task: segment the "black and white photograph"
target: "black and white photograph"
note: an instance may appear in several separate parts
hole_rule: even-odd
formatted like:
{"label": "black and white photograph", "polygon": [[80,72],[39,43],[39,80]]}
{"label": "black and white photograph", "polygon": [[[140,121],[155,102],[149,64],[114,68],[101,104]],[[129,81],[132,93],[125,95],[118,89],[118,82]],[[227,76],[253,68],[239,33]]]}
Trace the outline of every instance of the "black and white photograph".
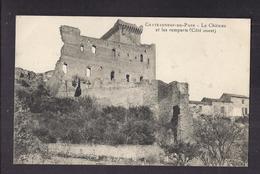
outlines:
{"label": "black and white photograph", "polygon": [[141,166],[193,166],[248,167],[249,111],[250,68],[250,42],[251,20],[247,18],[196,18],[174,17],[126,17],[116,16],[112,17],[90,16],[47,16],[17,15],[15,25],[15,52],[13,158],[13,164],[52,165],[118,165]]}

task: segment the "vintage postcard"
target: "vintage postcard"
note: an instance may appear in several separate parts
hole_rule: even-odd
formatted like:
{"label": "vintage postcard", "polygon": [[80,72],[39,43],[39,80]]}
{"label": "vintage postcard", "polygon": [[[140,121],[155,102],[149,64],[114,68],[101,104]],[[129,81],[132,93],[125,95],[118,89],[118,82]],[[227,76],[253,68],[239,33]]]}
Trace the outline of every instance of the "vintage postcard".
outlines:
{"label": "vintage postcard", "polygon": [[14,164],[119,165],[188,166],[248,166],[249,93],[250,61],[250,19],[209,18],[112,17],[16,16],[15,77],[14,144],[13,158]]}

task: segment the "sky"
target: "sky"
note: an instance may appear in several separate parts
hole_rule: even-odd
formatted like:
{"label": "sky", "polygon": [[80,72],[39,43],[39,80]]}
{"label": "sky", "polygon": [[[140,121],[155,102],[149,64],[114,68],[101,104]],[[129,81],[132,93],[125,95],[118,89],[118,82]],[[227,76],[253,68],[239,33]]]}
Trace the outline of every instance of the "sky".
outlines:
{"label": "sky", "polygon": [[[189,83],[189,92],[191,100],[200,100],[204,97],[219,98],[223,92],[228,93],[240,94],[249,96],[250,48],[250,19],[217,19],[213,18],[209,19],[203,18],[162,18],[124,17],[87,17],[31,16],[16,16],[16,49],[15,66],[39,73],[55,69],[55,64],[60,56],[60,50],[63,44],[61,40],[59,29],[60,25],[67,25],[79,28],[82,35],[99,38],[111,28],[118,19],[122,19],[123,21],[143,26],[143,32],[141,36],[141,43],[147,44],[156,43],[156,78],[165,82],[177,81]],[[171,30],[172,28],[187,29],[189,32],[178,32]],[[198,32],[199,29],[203,30],[206,29],[217,32]]]}

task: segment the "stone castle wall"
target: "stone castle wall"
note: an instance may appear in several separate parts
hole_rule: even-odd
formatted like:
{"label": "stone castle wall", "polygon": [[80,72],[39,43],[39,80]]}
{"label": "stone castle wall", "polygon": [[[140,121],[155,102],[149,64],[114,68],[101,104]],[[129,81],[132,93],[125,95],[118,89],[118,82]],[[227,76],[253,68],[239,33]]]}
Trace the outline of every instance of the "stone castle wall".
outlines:
{"label": "stone castle wall", "polygon": [[[152,80],[150,83],[149,80],[137,83],[120,83],[112,82],[109,84],[100,84],[97,86],[90,86],[86,84],[81,83],[81,89],[82,93],[81,96],[89,96],[95,99],[98,104],[105,106],[113,105],[114,106],[122,106],[127,108],[137,106],[147,106],[153,111],[155,118],[160,119],[158,118],[163,117],[166,122],[170,123],[172,119],[174,110],[173,107],[178,106],[180,110],[177,121],[178,125],[177,132],[178,130],[177,138],[184,141],[189,140],[191,137],[193,129],[192,117],[189,113],[188,102],[189,104],[188,84],[186,83],[173,82],[169,84],[163,82],[158,80]],[[61,97],[73,97],[75,93],[77,87],[70,85],[73,82],[69,81],[62,81],[58,92],[56,96]]]}
{"label": "stone castle wall", "polygon": [[[62,39],[64,43],[61,51],[60,64],[59,66],[63,66],[65,64],[67,67],[67,71],[65,77],[68,81],[74,74],[82,78],[91,82],[97,79],[107,82],[111,81],[111,72],[114,71],[114,81],[118,81],[122,82],[127,80],[126,76],[129,75],[129,81],[137,82],[140,81],[140,78],[150,80],[155,79],[155,45],[133,45],[106,40],[98,39],[93,38],[80,35],[80,31],[78,29],[67,26],[60,27]],[[88,67],[91,74],[87,75]]]}
{"label": "stone castle wall", "polygon": [[128,108],[134,106],[148,106],[153,112],[156,118],[158,119],[163,117],[166,121],[170,123],[174,120],[177,124],[175,132],[178,132],[176,137],[180,140],[186,140],[190,138],[192,134],[192,119],[189,114],[188,101],[189,103],[188,83],[172,82],[168,84],[159,80],[155,80],[155,69],[156,57],[154,44],[148,45],[140,43],[140,35],[142,31],[141,27],[119,21],[100,39],[93,38],[80,35],[80,29],[67,26],[61,26],[60,30],[62,40],[64,44],[61,50],[61,56],[57,63],[51,79],[47,83],[53,95],[60,97],[74,97],[78,88],[81,88],[81,96],[90,96],[96,99],[100,105],[107,105],[122,106]]}

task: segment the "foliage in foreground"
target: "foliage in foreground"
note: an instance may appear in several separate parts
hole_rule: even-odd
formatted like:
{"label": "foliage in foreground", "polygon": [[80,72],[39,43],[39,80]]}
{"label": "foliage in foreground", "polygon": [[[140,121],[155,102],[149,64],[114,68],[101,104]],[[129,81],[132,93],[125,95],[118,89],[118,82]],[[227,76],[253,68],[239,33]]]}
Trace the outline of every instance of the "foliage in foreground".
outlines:
{"label": "foliage in foreground", "polygon": [[[45,148],[42,142],[47,143],[63,142],[68,143],[83,143],[106,144],[116,145],[121,144],[153,144],[155,141],[155,131],[158,130],[151,110],[147,107],[135,107],[127,109],[122,107],[109,107],[101,108],[90,97],[68,98],[56,98],[51,96],[42,83],[36,88],[31,88],[29,83],[27,86],[23,82],[22,87],[16,88],[15,95],[15,116],[14,135],[15,159],[20,159],[25,155],[36,153],[45,154]],[[248,118],[241,118],[235,121],[232,121],[226,118],[214,116],[204,116],[195,121],[194,127],[195,131],[195,143],[174,142],[176,144],[160,144],[169,158],[176,161],[176,165],[184,166],[189,164],[193,159],[200,159],[205,166],[221,166],[225,165],[242,166],[246,166],[248,162]],[[165,129],[172,126],[165,126]],[[163,140],[168,139],[162,136]]]}
{"label": "foliage in foreground", "polygon": [[39,138],[42,142],[47,143],[63,142],[68,143],[87,143],[110,144],[114,145],[121,144],[152,144],[155,140],[154,131],[155,133],[155,122],[151,110],[147,107],[135,107],[127,109],[122,107],[107,106],[103,108],[97,105],[90,97],[68,98],[58,98],[50,96],[44,85],[39,85],[37,89],[20,88],[16,89],[16,95],[23,108],[28,108],[29,111],[36,114],[35,120],[39,123],[39,127],[33,129],[33,134]]}
{"label": "foliage in foreground", "polygon": [[166,154],[171,161],[174,161],[174,165],[183,166],[190,165],[190,162],[194,159],[201,162],[201,165],[208,166],[247,166],[248,162],[248,118],[239,118],[236,120],[232,120],[226,117],[216,116],[202,116],[195,120],[194,121],[194,142],[186,142],[178,141],[173,143],[165,141],[160,141],[160,145],[164,150]]}
{"label": "foliage in foreground", "polygon": [[193,159],[198,157],[200,153],[199,149],[199,145],[195,143],[187,142],[177,142],[173,144],[161,144],[161,146],[164,150],[166,154],[170,160],[174,161],[174,164],[178,166],[187,166]]}
{"label": "foliage in foreground", "polygon": [[246,124],[239,124],[224,117],[218,116],[205,116],[199,118],[195,124],[195,138],[197,142],[200,146],[200,152],[201,150],[200,158],[205,166],[215,166],[234,165],[236,166],[247,165],[247,147],[248,139],[247,135],[248,127]]}
{"label": "foliage in foreground", "polygon": [[33,134],[33,129],[35,125],[32,118],[33,114],[32,113],[23,111],[19,102],[16,97],[15,100],[17,101],[15,109],[14,118],[14,163],[22,163],[26,161],[30,155],[36,154],[36,153],[40,155],[42,159],[46,158],[47,147],[34,135]]}

